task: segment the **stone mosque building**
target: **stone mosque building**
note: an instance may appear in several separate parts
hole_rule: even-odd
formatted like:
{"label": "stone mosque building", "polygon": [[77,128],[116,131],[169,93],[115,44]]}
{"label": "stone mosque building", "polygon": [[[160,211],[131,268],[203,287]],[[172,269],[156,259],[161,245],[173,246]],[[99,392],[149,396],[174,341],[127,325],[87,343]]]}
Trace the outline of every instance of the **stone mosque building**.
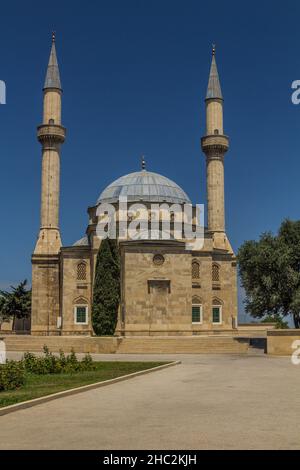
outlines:
{"label": "stone mosque building", "polygon": [[[224,204],[224,158],[229,146],[229,141],[223,130],[223,100],[216,63],[214,48],[205,102],[206,110],[206,131],[200,143],[206,160],[207,180],[207,226],[204,231],[204,243],[201,250],[188,249],[184,238],[138,240],[126,239],[119,240],[121,263],[121,299],[116,336],[163,336],[215,334],[234,330],[237,326],[237,290],[236,259],[227,237],[225,229]],[[98,209],[100,204],[109,203],[118,211],[120,197],[126,196],[129,203],[142,203],[150,210],[152,204],[164,204],[164,206],[191,204],[189,197],[177,184],[166,177],[146,170],[144,160],[141,170],[118,178],[102,191],[97,202],[87,209],[89,218],[85,236],[71,246],[62,246],[59,223],[60,173],[60,156],[66,133],[61,121],[62,91],[54,37],[43,92],[43,123],[38,128],[38,138],[42,148],[41,220],[39,233],[32,258],[32,308],[31,331],[33,335],[93,335],[91,320],[94,276],[97,255],[101,241],[96,231],[100,216]],[[171,217],[171,229],[175,222]]]}

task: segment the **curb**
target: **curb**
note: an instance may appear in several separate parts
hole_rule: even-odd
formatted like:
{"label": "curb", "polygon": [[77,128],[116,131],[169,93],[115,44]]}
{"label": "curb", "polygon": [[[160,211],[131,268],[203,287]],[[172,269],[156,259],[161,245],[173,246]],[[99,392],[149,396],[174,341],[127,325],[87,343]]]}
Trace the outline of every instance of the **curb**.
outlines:
{"label": "curb", "polygon": [[140,371],[129,374],[112,379],[94,383],[87,385],[67,390],[49,395],[26,401],[0,408],[0,417],[5,415],[16,411],[33,407],[37,405],[42,404],[47,402],[81,393],[106,386],[110,385],[127,380],[153,372],[161,370],[177,365],[181,364],[181,361],[173,361],[173,362],[159,366],[153,368]]}

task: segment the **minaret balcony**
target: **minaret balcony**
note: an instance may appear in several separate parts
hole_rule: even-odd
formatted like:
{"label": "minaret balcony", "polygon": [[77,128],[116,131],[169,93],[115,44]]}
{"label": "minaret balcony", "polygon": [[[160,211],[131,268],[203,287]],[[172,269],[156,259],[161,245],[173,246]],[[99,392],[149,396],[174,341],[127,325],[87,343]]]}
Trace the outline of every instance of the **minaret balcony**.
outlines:
{"label": "minaret balcony", "polygon": [[228,151],[229,145],[229,141],[228,137],[224,135],[214,134],[213,135],[209,135],[202,137],[201,142],[202,149],[205,154],[208,155],[218,155],[222,156],[223,155]]}
{"label": "minaret balcony", "polygon": [[38,139],[42,144],[47,143],[60,143],[60,144],[64,142],[66,134],[66,130],[63,126],[52,124],[42,124],[44,125],[40,125],[37,129],[38,130],[37,135]]}

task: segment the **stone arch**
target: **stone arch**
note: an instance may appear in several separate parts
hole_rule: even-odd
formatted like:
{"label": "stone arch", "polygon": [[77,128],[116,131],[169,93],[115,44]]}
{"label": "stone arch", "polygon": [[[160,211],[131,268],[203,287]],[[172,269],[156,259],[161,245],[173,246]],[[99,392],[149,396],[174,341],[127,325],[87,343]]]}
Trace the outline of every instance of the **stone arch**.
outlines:
{"label": "stone arch", "polygon": [[223,306],[223,301],[220,299],[216,297],[214,297],[212,301],[212,305],[215,306]]}
{"label": "stone arch", "polygon": [[198,296],[193,296],[192,299],[192,304],[195,305],[201,305],[202,303],[202,299]]}
{"label": "stone arch", "polygon": [[86,305],[84,304],[88,305],[89,302],[88,301],[85,297],[81,296],[80,296],[76,298],[75,298],[73,302],[74,305]]}

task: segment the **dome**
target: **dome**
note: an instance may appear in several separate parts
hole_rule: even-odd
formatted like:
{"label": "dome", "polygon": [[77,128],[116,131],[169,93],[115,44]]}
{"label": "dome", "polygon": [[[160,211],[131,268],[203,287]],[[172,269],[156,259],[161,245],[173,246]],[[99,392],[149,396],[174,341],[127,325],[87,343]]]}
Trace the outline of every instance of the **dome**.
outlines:
{"label": "dome", "polygon": [[165,177],[159,174],[142,170],[142,171],[129,174],[121,177],[109,185],[101,194],[96,204],[104,203],[117,203],[120,197],[127,197],[128,202],[162,202],[182,204],[191,202],[187,195],[176,183]]}
{"label": "dome", "polygon": [[84,237],[80,239],[73,244],[73,246],[89,246],[89,240],[87,236],[84,236]]}

